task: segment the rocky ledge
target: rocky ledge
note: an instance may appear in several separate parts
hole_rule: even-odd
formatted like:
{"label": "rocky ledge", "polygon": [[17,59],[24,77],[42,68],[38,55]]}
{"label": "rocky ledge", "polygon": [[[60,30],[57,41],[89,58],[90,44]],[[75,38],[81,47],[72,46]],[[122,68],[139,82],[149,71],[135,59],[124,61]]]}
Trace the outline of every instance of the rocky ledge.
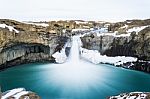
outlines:
{"label": "rocky ledge", "polygon": [[1,94],[1,98],[0,99],[41,99],[36,93],[29,91],[27,91],[23,88],[18,88],[10,90],[9,90]]}
{"label": "rocky ledge", "polygon": [[112,96],[107,99],[150,99],[150,93],[148,92],[132,92],[130,93],[124,93],[117,96]]}

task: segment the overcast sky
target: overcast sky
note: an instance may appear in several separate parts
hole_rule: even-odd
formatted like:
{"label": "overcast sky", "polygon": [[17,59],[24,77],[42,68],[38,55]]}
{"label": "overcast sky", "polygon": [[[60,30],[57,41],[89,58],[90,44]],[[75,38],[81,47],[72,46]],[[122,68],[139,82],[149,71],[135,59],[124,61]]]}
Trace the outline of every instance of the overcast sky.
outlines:
{"label": "overcast sky", "polygon": [[0,18],[8,18],[15,19],[23,21],[32,20],[36,21],[43,20],[49,20],[70,19],[74,19],[93,20],[100,20],[113,21],[117,21],[129,19],[141,19],[150,18],[150,0],[0,0]]}

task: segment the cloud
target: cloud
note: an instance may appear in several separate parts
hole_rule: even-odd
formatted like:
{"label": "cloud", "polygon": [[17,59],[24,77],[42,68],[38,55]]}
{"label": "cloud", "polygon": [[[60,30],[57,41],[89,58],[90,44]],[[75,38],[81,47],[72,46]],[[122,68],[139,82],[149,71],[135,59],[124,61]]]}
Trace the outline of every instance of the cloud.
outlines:
{"label": "cloud", "polygon": [[148,0],[0,0],[1,4],[2,4],[0,7],[0,17],[3,18],[11,18],[21,20],[40,20],[59,19],[76,19],[95,20],[121,20],[137,18],[149,18],[150,16],[149,12],[150,6],[150,1]]}

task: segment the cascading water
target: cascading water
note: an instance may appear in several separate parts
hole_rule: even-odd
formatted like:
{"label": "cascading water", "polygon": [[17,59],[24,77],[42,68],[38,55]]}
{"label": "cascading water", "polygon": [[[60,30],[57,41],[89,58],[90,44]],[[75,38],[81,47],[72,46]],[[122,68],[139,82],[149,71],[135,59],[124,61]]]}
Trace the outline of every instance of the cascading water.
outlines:
{"label": "cascading water", "polygon": [[[72,39],[72,45],[70,54],[69,58],[67,62],[63,64],[59,64],[59,65],[53,67],[53,71],[50,74],[49,79],[51,80],[51,84],[54,84],[60,87],[57,88],[61,90],[60,94],[61,93],[63,93],[63,96],[68,96],[69,98],[78,99],[84,99],[85,96],[87,99],[88,93],[92,91],[90,90],[93,88],[97,89],[96,85],[97,87],[100,81],[101,82],[105,79],[101,79],[96,75],[100,75],[102,72],[102,70],[97,67],[99,66],[94,65],[94,66],[90,64],[93,64],[82,60],[80,60],[79,55],[79,46],[80,40],[79,36],[74,36]],[[63,89],[64,87],[66,89]],[[61,87],[62,89],[60,89]]]}
{"label": "cascading water", "polygon": [[79,44],[78,46],[79,37],[78,36],[74,36],[72,39],[72,45],[69,58],[68,61],[70,64],[73,64],[74,61],[75,65],[77,63],[79,63]]}

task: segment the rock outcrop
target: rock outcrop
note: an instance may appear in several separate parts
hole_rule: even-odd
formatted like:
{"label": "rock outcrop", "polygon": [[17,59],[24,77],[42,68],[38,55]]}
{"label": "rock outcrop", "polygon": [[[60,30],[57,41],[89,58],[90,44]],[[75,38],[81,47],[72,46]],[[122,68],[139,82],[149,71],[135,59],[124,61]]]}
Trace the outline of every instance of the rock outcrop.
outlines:
{"label": "rock outcrop", "polygon": [[[142,23],[142,22],[146,22],[144,21],[141,22],[141,24],[137,20],[138,23],[136,27],[140,24],[140,25],[148,25],[141,29],[142,30],[136,31],[136,30],[132,32],[121,32],[117,31],[117,29],[113,30],[116,32],[104,33],[99,34],[93,32],[88,34],[83,37],[81,37],[81,42],[82,40],[83,46],[81,47],[91,50],[98,50],[102,56],[103,55],[104,55],[112,57],[121,56],[131,57],[135,57],[138,58],[137,62],[133,62],[132,66],[128,67],[129,64],[131,64],[131,63],[127,63],[122,65],[123,67],[146,72],[150,72],[150,62],[149,64],[150,58],[150,46],[149,48],[150,40],[150,32],[149,19],[147,23],[147,20],[146,23]],[[130,23],[128,24],[132,24],[137,22],[134,21]],[[117,26],[116,28],[118,28]]]}
{"label": "rock outcrop", "polygon": [[[54,59],[52,56],[55,52],[59,51],[64,47],[67,42],[71,42],[71,38],[70,37],[66,35],[64,36],[59,33],[62,32],[62,29],[58,27],[53,27],[49,28],[48,26],[46,27],[33,24],[29,24],[18,22],[19,21],[1,19],[0,22],[0,69],[4,69],[8,67],[25,63],[34,62],[46,62],[44,61],[50,62],[55,61],[55,57]],[[66,54],[68,54],[68,48],[66,48]],[[48,32],[51,30],[55,30],[55,32]]]}
{"label": "rock outcrop", "polygon": [[145,19],[147,20],[127,20],[123,22],[111,23],[110,23],[109,27],[109,31],[114,31],[112,32],[118,31],[122,33],[127,31],[126,30],[134,27],[145,26],[150,25],[150,19]]}
{"label": "rock outcrop", "polygon": [[27,91],[23,88],[18,88],[10,90],[9,90],[3,93],[2,94],[1,99],[41,99],[36,93],[29,91]]}
{"label": "rock outcrop", "polygon": [[117,96],[112,96],[106,99],[150,99],[150,93],[148,92],[132,92],[130,93],[124,93]]}

